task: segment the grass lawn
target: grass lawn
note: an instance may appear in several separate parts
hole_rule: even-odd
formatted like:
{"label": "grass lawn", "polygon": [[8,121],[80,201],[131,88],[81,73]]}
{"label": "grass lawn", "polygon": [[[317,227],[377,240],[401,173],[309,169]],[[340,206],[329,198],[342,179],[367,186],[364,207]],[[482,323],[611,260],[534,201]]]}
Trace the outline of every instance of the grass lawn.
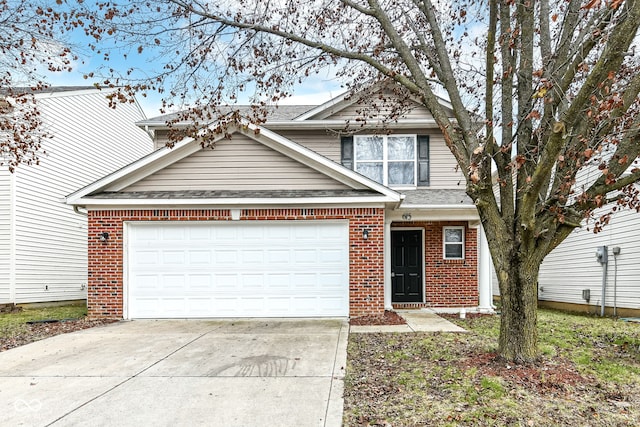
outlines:
{"label": "grass lawn", "polygon": [[344,423],[348,426],[603,426],[640,426],[640,324],[569,314],[540,309],[538,320],[541,356],[540,362],[532,366],[513,366],[495,359],[499,326],[499,316],[471,317],[451,320],[468,330],[467,334],[440,333],[400,334],[349,334],[348,363],[345,381],[345,404]]}
{"label": "grass lawn", "polygon": [[[87,327],[93,324],[85,319],[87,311],[86,306],[82,305],[67,305],[69,306],[33,308],[28,308],[10,313],[0,313],[0,351],[5,350],[37,340],[50,336]],[[27,324],[28,321],[48,320],[66,320],[62,322],[52,323],[46,323],[31,325]],[[72,321],[68,319],[77,319]]]}

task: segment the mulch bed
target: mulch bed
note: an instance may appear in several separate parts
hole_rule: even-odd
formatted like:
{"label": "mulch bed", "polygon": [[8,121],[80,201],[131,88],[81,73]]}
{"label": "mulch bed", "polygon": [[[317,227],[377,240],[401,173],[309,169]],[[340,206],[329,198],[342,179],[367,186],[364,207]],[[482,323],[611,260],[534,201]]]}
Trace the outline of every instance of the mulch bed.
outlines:
{"label": "mulch bed", "polygon": [[502,360],[496,353],[482,353],[463,359],[458,363],[466,369],[476,368],[479,376],[501,377],[511,383],[519,385],[542,394],[551,393],[562,393],[567,391],[567,386],[572,387],[578,385],[589,385],[594,383],[593,379],[583,376],[575,369],[574,364],[563,358],[542,358],[534,364],[519,365]]}
{"label": "mulch bed", "polygon": [[4,351],[36,341],[57,335],[95,327],[115,322],[118,320],[92,320],[85,318],[81,319],[70,319],[61,321],[27,324],[25,329],[21,330],[11,337],[3,338],[0,342],[0,351]]}
{"label": "mulch bed", "polygon": [[406,324],[405,320],[395,312],[386,310],[382,316],[370,315],[363,316],[352,318],[350,320],[350,325],[366,326],[369,325],[399,325]]}

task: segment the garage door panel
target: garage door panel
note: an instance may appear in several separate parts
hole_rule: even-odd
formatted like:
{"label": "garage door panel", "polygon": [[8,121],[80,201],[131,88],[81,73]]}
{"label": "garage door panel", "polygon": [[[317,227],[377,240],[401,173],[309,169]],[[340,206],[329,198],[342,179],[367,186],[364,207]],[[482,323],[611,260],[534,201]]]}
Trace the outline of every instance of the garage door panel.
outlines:
{"label": "garage door panel", "polygon": [[186,235],[186,231],[185,227],[176,226],[178,227],[165,227],[161,228],[162,240],[166,242],[180,242],[185,240]]}
{"label": "garage door panel", "polygon": [[128,223],[128,267],[128,318],[161,317],[229,317],[344,316],[348,315],[348,223],[331,221],[255,222],[211,223]]}
{"label": "garage door panel", "polygon": [[196,266],[200,265],[209,266],[211,263],[211,251],[205,250],[192,250],[188,252],[189,265]]}
{"label": "garage door panel", "polygon": [[238,250],[229,249],[222,252],[217,252],[213,258],[215,263],[219,266],[226,266],[233,265],[238,263]]}
{"label": "garage door panel", "polygon": [[240,258],[238,259],[236,264],[239,263],[246,268],[259,268],[263,267],[264,259],[265,254],[263,250],[242,250],[240,253]]}
{"label": "garage door panel", "polygon": [[209,274],[204,274],[200,275],[196,274],[189,274],[189,288],[197,291],[204,290],[213,290],[213,277]]}
{"label": "garage door panel", "polygon": [[182,251],[178,251],[166,250],[162,252],[162,260],[163,264],[168,265],[184,265],[185,261],[185,253]]}
{"label": "garage door panel", "polygon": [[268,259],[269,264],[278,264],[287,265],[291,263],[290,250],[286,249],[272,249],[267,253]]}

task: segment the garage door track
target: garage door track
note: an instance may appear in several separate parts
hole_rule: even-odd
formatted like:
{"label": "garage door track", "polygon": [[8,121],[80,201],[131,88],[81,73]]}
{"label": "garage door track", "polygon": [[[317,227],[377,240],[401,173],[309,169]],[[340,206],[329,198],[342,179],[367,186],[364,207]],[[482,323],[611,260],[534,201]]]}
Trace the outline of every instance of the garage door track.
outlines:
{"label": "garage door track", "polygon": [[0,425],[109,426],[169,426],[190,425],[250,426],[263,425],[294,426],[341,426],[343,382],[348,331],[347,321],[343,319],[277,319],[237,320],[150,320],[122,322],[79,332],[58,336],[0,353]]}

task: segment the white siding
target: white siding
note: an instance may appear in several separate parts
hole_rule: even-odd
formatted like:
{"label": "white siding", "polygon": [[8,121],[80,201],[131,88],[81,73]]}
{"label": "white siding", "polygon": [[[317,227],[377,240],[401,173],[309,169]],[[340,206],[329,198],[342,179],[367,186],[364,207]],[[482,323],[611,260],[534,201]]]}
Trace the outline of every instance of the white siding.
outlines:
{"label": "white siding", "polygon": [[184,190],[272,190],[282,189],[286,190],[301,189],[348,189],[349,187],[243,135],[235,133],[230,140],[220,140],[213,149],[203,149],[155,173],[128,187],[123,191],[161,191]]}
{"label": "white siding", "polygon": [[10,298],[11,290],[10,286],[11,250],[11,186],[12,184],[10,174],[6,168],[0,168],[0,303],[5,303],[10,302]]}
{"label": "white siding", "polygon": [[[540,299],[545,300],[581,304],[586,303],[582,298],[582,289],[590,289],[591,295],[590,304],[599,307],[601,303],[602,267],[595,259],[596,247],[604,245],[609,246],[609,262],[607,283],[606,306],[613,306],[613,296],[615,272],[615,264],[612,249],[616,245],[622,249],[617,259],[617,307],[640,309],[640,214],[628,210],[615,213],[610,223],[600,233],[595,234],[585,228],[577,229],[551,253],[547,257],[542,264],[539,279]],[[599,312],[598,308],[593,308]]]}
{"label": "white siding", "polygon": [[86,218],[75,213],[72,207],[64,204],[65,196],[109,173],[135,160],[151,151],[152,141],[145,132],[133,124],[145,117],[136,104],[123,104],[114,109],[109,108],[104,91],[68,92],[39,100],[39,107],[48,130],[53,137],[45,142],[46,155],[42,157],[40,165],[19,167],[15,175],[16,182],[15,303],[79,299],[86,298],[87,268],[87,251]]}

